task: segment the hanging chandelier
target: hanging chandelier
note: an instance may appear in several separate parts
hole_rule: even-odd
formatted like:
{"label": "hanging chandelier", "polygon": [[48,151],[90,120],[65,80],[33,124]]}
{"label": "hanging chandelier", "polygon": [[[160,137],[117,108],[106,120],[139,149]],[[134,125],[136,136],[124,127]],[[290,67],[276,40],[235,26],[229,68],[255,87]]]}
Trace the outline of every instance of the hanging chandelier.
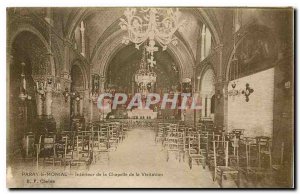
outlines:
{"label": "hanging chandelier", "polygon": [[152,58],[154,52],[158,51],[158,47],[156,47],[156,42],[161,46],[163,50],[167,50],[167,45],[171,43],[175,46],[178,42],[174,34],[185,22],[184,20],[180,21],[181,14],[178,8],[127,8],[124,12],[125,19],[121,17],[121,21],[119,24],[121,29],[128,32],[128,36],[123,37],[122,43],[127,44],[130,42],[134,43],[137,50],[142,44],[146,42],[147,46],[146,47],[147,52],[151,54]]}
{"label": "hanging chandelier", "polygon": [[135,81],[137,84],[139,88],[139,92],[141,92],[144,96],[147,92],[148,93],[149,88],[153,87],[156,82],[157,75],[156,74],[152,69],[150,65],[146,60],[146,50],[145,48],[139,65],[139,68],[135,75]]}

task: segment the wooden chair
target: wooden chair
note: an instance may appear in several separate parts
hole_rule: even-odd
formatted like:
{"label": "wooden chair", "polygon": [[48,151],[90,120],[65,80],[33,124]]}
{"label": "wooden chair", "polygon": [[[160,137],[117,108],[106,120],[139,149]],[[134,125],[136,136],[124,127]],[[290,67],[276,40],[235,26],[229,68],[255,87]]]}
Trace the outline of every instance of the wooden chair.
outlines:
{"label": "wooden chair", "polygon": [[113,122],[112,122],[110,123],[109,124],[109,142],[108,140],[109,145],[109,149],[116,150],[118,146],[120,140],[119,129],[119,125],[117,123]]}
{"label": "wooden chair", "polygon": [[95,163],[98,161],[102,161],[104,160],[109,162],[109,126],[104,124],[100,126],[99,131],[94,132],[93,151],[93,158]]}
{"label": "wooden chair", "polygon": [[31,132],[27,132],[27,134],[26,132],[22,141],[22,156],[23,160],[28,160],[26,159],[32,160],[35,156],[35,135]]}
{"label": "wooden chair", "polygon": [[43,162],[43,165],[50,163],[54,166],[57,162],[58,163],[61,165],[61,158],[60,160],[57,156],[56,149],[56,135],[51,133],[47,134],[45,134],[40,136],[38,144],[36,144],[36,159],[37,169],[39,169],[39,163],[42,158]]}
{"label": "wooden chair", "polygon": [[155,138],[155,142],[157,143],[159,142],[163,142],[164,138],[164,137],[166,126],[164,123],[158,123],[158,126]]}
{"label": "wooden chair", "polygon": [[60,141],[57,142],[57,147],[56,152],[58,156],[61,156],[62,160],[62,164],[65,166],[63,167],[70,166],[72,159],[72,153],[73,147],[71,143],[72,138],[71,137],[72,133],[64,131],[65,132],[62,132]]}
{"label": "wooden chair", "polygon": [[168,124],[167,125],[164,131],[164,135],[163,142],[162,142],[164,149],[168,143],[168,139],[166,138],[169,138],[170,134],[175,133],[178,131],[178,127],[177,124],[170,123]]}
{"label": "wooden chair", "polygon": [[281,142],[280,154],[279,163],[275,164],[272,164],[272,171],[273,171],[275,176],[274,177],[274,183],[276,183],[276,185],[279,185],[284,187],[289,186],[289,177],[286,177],[290,174],[288,169],[289,169],[290,166],[289,165],[287,162],[284,162],[284,154],[285,146],[284,142]]}
{"label": "wooden chair", "polygon": [[239,148],[240,138],[241,136],[239,134],[235,133],[229,133],[227,137],[228,140],[230,144],[229,147],[229,161],[230,165],[234,165],[239,166]]}
{"label": "wooden chair", "polygon": [[176,159],[179,159],[179,162],[181,159],[180,154],[181,154],[183,150],[182,151],[183,144],[182,146],[183,137],[183,133],[179,132],[168,132],[167,137],[166,135],[165,146],[167,154],[167,161],[168,161],[170,157],[170,153],[175,153]]}
{"label": "wooden chair", "polygon": [[270,137],[262,136],[258,136],[260,137],[256,137],[258,146],[258,160],[260,169],[262,166],[263,168],[263,161],[264,163],[263,158],[266,160],[268,158],[269,163],[266,168],[271,168],[272,166],[271,146],[271,139]]}
{"label": "wooden chair", "polygon": [[251,168],[251,173],[255,175],[255,182],[258,183],[259,183],[260,179],[265,178],[270,178],[273,176],[272,165],[272,157],[271,148],[272,144],[271,139],[270,137],[263,136],[259,136],[254,139],[256,139],[257,157],[258,164],[256,166],[258,167]]}
{"label": "wooden chair", "polygon": [[93,156],[92,147],[92,135],[90,131],[80,131],[82,132],[78,132],[75,139],[76,139],[76,144],[75,144],[72,156],[70,167],[73,166],[83,165],[88,169],[92,161]]}
{"label": "wooden chair", "polygon": [[205,150],[203,149],[201,149],[201,139],[200,134],[196,132],[197,133],[190,133],[188,137],[188,147],[189,165],[190,169],[192,169],[193,162],[195,162],[199,165],[200,164],[202,164],[202,167],[205,168],[206,162],[206,157],[204,153]]}
{"label": "wooden chair", "polygon": [[[236,183],[239,188],[240,184],[240,174],[239,169],[235,166],[229,166],[229,152],[228,154],[229,143],[228,141],[222,142],[224,141],[213,141],[214,159],[214,181],[217,180],[220,186],[223,187],[223,179],[225,175],[227,179],[230,176],[234,177],[236,179]],[[220,143],[225,146],[219,146],[217,149],[217,144],[219,144]]]}
{"label": "wooden chair", "polygon": [[128,135],[129,127],[127,122],[125,122],[121,124],[122,126],[122,142]]}

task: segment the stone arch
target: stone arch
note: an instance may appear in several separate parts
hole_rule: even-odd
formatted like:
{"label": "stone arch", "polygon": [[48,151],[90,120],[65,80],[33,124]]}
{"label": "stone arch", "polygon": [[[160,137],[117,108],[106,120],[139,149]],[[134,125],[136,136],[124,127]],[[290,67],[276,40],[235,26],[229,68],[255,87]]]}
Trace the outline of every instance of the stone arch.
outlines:
{"label": "stone arch", "polygon": [[[122,44],[122,39],[125,34],[126,36],[126,32],[119,30],[112,35],[104,42],[100,45],[93,59],[92,58],[93,69],[101,75],[105,76],[105,72],[107,72],[107,68],[110,61],[117,52],[121,49],[127,45]],[[179,74],[181,79],[184,78],[192,78],[193,72],[193,67],[195,62],[192,57],[188,50],[180,40],[176,46],[175,46],[171,44],[169,45],[167,50],[175,60],[180,70]]]}
{"label": "stone arch", "polygon": [[211,33],[212,33],[213,41],[216,45],[220,45],[221,43],[221,31],[214,14],[212,9],[211,11],[208,7],[207,10],[203,8],[192,8],[192,9],[195,14],[195,15],[199,17],[201,21],[202,22],[208,27]]}
{"label": "stone arch", "polygon": [[73,33],[76,27],[80,22],[81,21],[85,18],[87,13],[90,10],[87,8],[79,8],[72,12],[71,13],[68,19],[66,26],[66,35],[67,39],[71,39]]}
{"label": "stone arch", "polygon": [[[86,90],[88,87],[88,78],[86,69],[82,61],[78,59],[76,59],[70,64],[72,64],[70,69],[69,71],[71,75],[71,80],[72,78],[72,70],[74,70],[74,68],[77,68],[82,76],[82,82],[83,80],[82,88],[79,89],[82,90]],[[73,80],[72,81],[73,83]]]}
{"label": "stone arch", "polygon": [[[18,24],[16,29],[10,30],[9,29],[10,36],[8,36],[7,45],[7,51],[8,55],[11,55],[11,51],[12,45],[14,42],[17,36],[24,32],[29,32],[38,37],[38,38],[43,44],[49,53],[51,53],[51,49],[49,44],[48,44],[47,40],[40,31],[30,24],[26,23],[21,23],[19,24]],[[53,57],[50,57],[51,73],[54,72],[54,75],[52,76],[55,76],[55,72],[57,72],[58,68],[57,68]]]}
{"label": "stone arch", "polygon": [[209,70],[211,70],[213,72],[215,79],[216,77],[216,71],[212,63],[210,62],[206,62],[200,69],[198,72],[200,72],[197,75],[197,81],[198,79],[197,88],[195,88],[199,91],[201,91],[201,86],[204,74]]}
{"label": "stone arch", "polygon": [[[261,31],[267,34],[271,37],[271,39],[275,41],[275,47],[277,47],[276,39],[274,38],[275,36],[273,31],[269,28],[267,26],[255,24],[251,24],[247,26],[240,30],[240,32],[237,37],[236,48],[240,47],[239,46],[247,36],[250,32],[249,31],[250,28],[253,31]],[[227,63],[225,63],[225,70],[227,71],[224,71],[225,75],[224,76],[226,81],[229,81],[229,76],[230,68],[232,63],[234,52],[234,47],[233,43],[230,47],[230,54],[227,59]],[[276,51],[276,48],[275,49]]]}
{"label": "stone arch", "polygon": [[201,117],[214,120],[214,111],[212,111],[212,107],[216,107],[211,103],[215,103],[214,96],[215,98],[215,75],[213,69],[209,67],[203,73],[201,77],[200,91],[201,99],[201,104],[202,108],[201,109]]}
{"label": "stone arch", "polygon": [[[12,48],[11,47],[14,41],[17,36],[18,35],[23,32],[26,31],[30,32],[37,36],[43,43],[48,50],[49,51],[50,51],[50,47],[45,37],[33,26],[29,24],[25,23],[20,23],[22,24],[18,24],[18,28],[13,30],[11,30],[9,31],[10,35],[8,37],[8,48]],[[10,52],[10,50],[7,51]]]}
{"label": "stone arch", "polygon": [[[217,45],[221,44],[221,40],[220,33],[221,35],[220,28],[217,23],[217,21],[212,10],[211,11],[207,11],[202,8],[191,8],[191,11],[195,13],[201,20],[209,28],[212,33],[213,39],[216,44]],[[79,10],[74,11],[72,15],[70,15],[66,26],[66,37],[70,39],[75,29],[76,25],[78,25],[80,21],[84,19],[88,14],[88,12],[95,12],[95,9],[83,8],[77,9]]]}

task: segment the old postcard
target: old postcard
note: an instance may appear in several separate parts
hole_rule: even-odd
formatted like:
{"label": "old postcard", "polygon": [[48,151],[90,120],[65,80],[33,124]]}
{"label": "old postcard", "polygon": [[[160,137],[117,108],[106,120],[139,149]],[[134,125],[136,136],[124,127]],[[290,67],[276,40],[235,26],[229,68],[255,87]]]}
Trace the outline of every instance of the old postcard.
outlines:
{"label": "old postcard", "polygon": [[57,7],[23,8],[8,7],[7,12],[7,80],[7,187],[12,188],[288,188],[294,188],[294,10],[290,8],[259,8],[153,7]]}

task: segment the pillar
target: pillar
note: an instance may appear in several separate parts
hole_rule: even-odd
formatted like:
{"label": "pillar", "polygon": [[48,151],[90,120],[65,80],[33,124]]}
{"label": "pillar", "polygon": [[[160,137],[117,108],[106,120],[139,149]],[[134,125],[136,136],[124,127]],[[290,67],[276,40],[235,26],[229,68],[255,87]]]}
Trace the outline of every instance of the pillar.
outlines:
{"label": "pillar", "polygon": [[[216,97],[215,107],[214,120],[215,125],[218,126],[225,126],[227,125],[225,118],[228,112],[224,109],[226,108],[227,110],[227,102],[226,104],[227,98],[227,92],[224,91],[227,89],[226,78],[226,68],[224,68],[224,64],[226,60],[222,59],[227,57],[225,56],[227,55],[223,55],[223,44],[219,44],[213,49],[215,53],[214,55],[214,59],[216,64],[216,71],[215,90],[215,94],[221,93],[222,94],[221,98],[217,99]],[[226,126],[225,128],[226,131]]]}
{"label": "pillar", "polygon": [[84,98],[80,97],[79,104],[79,115],[82,116],[83,116],[83,99]]}
{"label": "pillar", "polygon": [[36,95],[36,100],[37,112],[37,116],[41,116],[43,113],[43,104],[42,95],[38,93]]}
{"label": "pillar", "polygon": [[202,27],[201,40],[201,61],[204,60],[205,56],[205,26],[204,23]]}
{"label": "pillar", "polygon": [[[93,118],[93,102],[91,98],[90,103],[90,121],[92,124]],[[98,102],[97,101],[97,103],[98,103]]]}
{"label": "pillar", "polygon": [[52,101],[53,103],[52,96],[52,87],[49,85],[46,86],[45,101],[45,115],[48,116],[52,115]]}
{"label": "pillar", "polygon": [[227,97],[228,91],[228,81],[227,81],[223,83],[223,100],[222,98],[223,106],[223,126],[226,128],[224,129],[228,129],[228,95]]}
{"label": "pillar", "polygon": [[102,75],[100,78],[100,93],[103,93],[105,88],[105,76]]}
{"label": "pillar", "polygon": [[80,29],[81,35],[81,53],[84,57],[85,55],[86,52],[85,51],[85,30],[84,23],[85,22],[81,21]]}
{"label": "pillar", "polygon": [[74,112],[74,116],[77,116],[78,114],[78,104],[77,100],[73,100]]}
{"label": "pillar", "polygon": [[62,68],[62,77],[64,77],[66,79],[70,79],[70,74],[69,70],[70,68],[70,50],[72,47],[72,41],[68,39],[65,39],[63,43],[64,43],[64,64]]}

